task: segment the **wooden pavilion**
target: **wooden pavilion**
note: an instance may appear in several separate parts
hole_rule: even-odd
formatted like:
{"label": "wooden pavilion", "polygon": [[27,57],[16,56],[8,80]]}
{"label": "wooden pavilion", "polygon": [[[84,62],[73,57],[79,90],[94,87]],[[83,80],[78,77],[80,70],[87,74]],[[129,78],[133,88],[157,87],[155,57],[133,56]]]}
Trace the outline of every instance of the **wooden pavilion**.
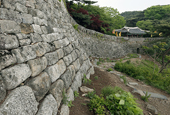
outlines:
{"label": "wooden pavilion", "polygon": [[121,36],[128,37],[143,37],[144,34],[146,34],[145,30],[143,30],[138,27],[125,27],[127,26],[124,27],[120,29],[116,29],[115,32],[117,32],[117,36],[119,34],[121,34]]}

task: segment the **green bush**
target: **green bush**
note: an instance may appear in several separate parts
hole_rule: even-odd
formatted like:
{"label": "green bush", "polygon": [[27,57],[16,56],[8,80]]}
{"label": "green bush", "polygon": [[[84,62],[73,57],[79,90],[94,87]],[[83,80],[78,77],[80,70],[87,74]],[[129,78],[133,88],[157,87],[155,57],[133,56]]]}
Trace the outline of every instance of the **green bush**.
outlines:
{"label": "green bush", "polygon": [[114,70],[112,68],[108,68],[107,71],[109,72]]}
{"label": "green bush", "polygon": [[104,97],[105,97],[113,93],[114,93],[114,91],[112,87],[110,86],[106,86],[108,87],[104,87],[101,92]]}
{"label": "green bush", "polygon": [[155,87],[163,90],[167,92],[168,93],[170,93],[170,90],[167,88],[170,88],[170,77],[168,77],[170,73],[169,74],[165,73],[163,74],[159,73],[159,68],[156,64],[155,67],[155,71],[154,68],[154,63],[147,60],[144,60],[140,63],[142,64],[136,65],[130,62],[124,62],[126,63],[119,62],[115,64],[114,69],[121,72],[125,73],[130,76],[137,79],[144,80],[145,82],[146,83]]}
{"label": "green bush", "polygon": [[91,99],[94,98],[95,92],[95,91],[91,92],[87,92],[89,93],[85,96]]}
{"label": "green bush", "polygon": [[[94,95],[91,99],[89,104],[88,105],[90,109],[91,110],[95,110],[95,113],[99,115],[104,115],[108,114],[108,109],[111,115],[143,115],[143,110],[138,107],[136,101],[135,103],[135,98],[133,96],[130,92],[123,91],[121,88],[117,87],[113,88],[109,86],[102,89],[103,93],[101,94],[105,95],[104,97],[102,96],[98,97],[100,96]],[[107,94],[108,93],[110,94]]]}

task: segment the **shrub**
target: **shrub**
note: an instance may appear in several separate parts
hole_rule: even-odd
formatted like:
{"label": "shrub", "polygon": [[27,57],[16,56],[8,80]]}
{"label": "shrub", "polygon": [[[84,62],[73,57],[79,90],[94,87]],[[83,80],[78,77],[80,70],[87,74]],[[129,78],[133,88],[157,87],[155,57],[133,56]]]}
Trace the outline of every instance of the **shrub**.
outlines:
{"label": "shrub", "polygon": [[149,96],[147,91],[145,95],[146,96],[141,96],[141,99],[146,102],[147,102],[149,97],[152,95],[150,93]]}
{"label": "shrub", "polygon": [[163,90],[167,92],[168,93],[170,93],[170,90],[167,88],[170,88],[170,82],[169,73],[166,73],[169,71],[165,71],[167,72],[163,74],[159,73],[159,67],[156,65],[154,68],[154,63],[150,61],[146,60],[144,60],[140,63],[142,64],[134,65],[133,63],[125,62],[126,63],[119,62],[115,64],[114,69],[121,72],[125,73],[130,76],[136,79],[144,80],[145,82],[146,83],[155,87]]}
{"label": "shrub", "polygon": [[[91,99],[89,104],[88,105],[90,109],[91,110],[95,110],[95,113],[99,115],[104,115],[108,114],[115,115],[143,115],[142,111],[144,111],[138,107],[136,101],[135,103],[135,98],[133,96],[130,92],[123,91],[121,88],[117,87],[113,88],[109,86],[108,86],[102,89],[103,93],[101,94],[105,95],[104,97],[100,96],[99,98],[99,96],[95,94]],[[109,109],[109,114],[108,112]],[[107,94],[108,93],[110,94]]]}
{"label": "shrub", "polygon": [[112,71],[112,68],[108,68],[107,70],[108,72]]}
{"label": "shrub", "polygon": [[114,91],[112,87],[110,86],[106,86],[108,87],[104,87],[101,92],[104,97],[105,97],[113,93],[114,93]]}
{"label": "shrub", "polygon": [[140,57],[136,54],[134,53],[132,54],[131,54],[126,55],[130,58],[136,58]]}
{"label": "shrub", "polygon": [[93,77],[97,80],[98,80],[98,76]]}
{"label": "shrub", "polygon": [[91,92],[88,92],[86,96],[87,97],[91,99],[94,97],[95,93],[95,91]]}
{"label": "shrub", "polygon": [[79,93],[76,91],[74,91],[74,94],[75,98],[79,96]]}

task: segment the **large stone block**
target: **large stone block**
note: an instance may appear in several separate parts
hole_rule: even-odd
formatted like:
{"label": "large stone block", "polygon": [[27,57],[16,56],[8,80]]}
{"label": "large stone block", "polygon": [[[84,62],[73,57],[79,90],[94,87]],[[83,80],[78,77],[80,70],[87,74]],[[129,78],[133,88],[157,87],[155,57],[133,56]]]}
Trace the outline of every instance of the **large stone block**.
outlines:
{"label": "large stone block", "polygon": [[33,20],[34,20],[34,24],[40,25],[43,26],[47,26],[47,20],[38,18],[39,17],[34,17]]}
{"label": "large stone block", "polygon": [[0,56],[1,54],[0,59],[0,70],[10,65],[12,65],[16,63],[17,62],[16,58],[14,54],[10,54],[9,51],[7,54],[3,55],[2,55],[0,51]]}
{"label": "large stone block", "polygon": [[81,75],[80,71],[78,71],[75,77],[75,79],[74,79],[72,84],[71,87],[73,91],[78,91],[78,89],[82,84],[82,73]]}
{"label": "large stone block", "polygon": [[32,15],[28,14],[24,14],[20,15],[22,16],[22,23],[32,24],[33,22],[33,20]]}
{"label": "large stone block", "polygon": [[28,13],[27,7],[26,7],[23,5],[19,3],[16,3],[15,6],[15,10],[19,12],[26,13]]}
{"label": "large stone block", "polygon": [[68,46],[63,48],[63,49],[65,56],[69,54],[73,51],[73,49],[71,45],[72,44],[68,45]]}
{"label": "large stone block", "polygon": [[30,67],[32,72],[31,76],[33,77],[41,73],[47,66],[47,59],[44,57],[40,57],[42,58],[38,58],[33,60],[29,60],[28,63]]}
{"label": "large stone block", "polygon": [[26,64],[20,64],[16,65],[12,67],[2,70],[1,73],[3,79],[5,84],[6,84],[6,88],[9,90],[14,88],[18,86],[19,85],[29,77],[31,76],[31,71],[28,65]]}
{"label": "large stone block", "polygon": [[49,75],[51,79],[52,82],[54,82],[65,72],[66,68],[66,66],[63,60],[59,60],[56,64],[47,68],[46,71]]}
{"label": "large stone block", "polygon": [[47,52],[45,47],[42,42],[39,42],[33,45],[34,52],[35,51],[37,56],[42,56]]}
{"label": "large stone block", "polygon": [[61,78],[64,82],[66,90],[68,87],[69,89],[70,84],[71,86],[72,80],[72,72],[70,68],[68,69],[67,70],[61,77]]}
{"label": "large stone block", "polygon": [[45,54],[46,60],[47,58],[48,65],[52,65],[56,63],[58,60],[58,55],[57,51],[56,51],[49,53]]}
{"label": "large stone block", "polygon": [[73,62],[74,61],[78,58],[77,54],[75,50],[73,50],[71,54],[72,58]]}
{"label": "large stone block", "polygon": [[57,50],[59,60],[60,59],[64,57],[64,53],[62,49],[58,49],[60,50]]}
{"label": "large stone block", "polygon": [[32,42],[34,43],[39,42],[43,41],[42,40],[42,38],[39,34],[35,33],[32,33],[30,37]]}
{"label": "large stone block", "polygon": [[6,20],[0,20],[0,33],[16,33],[14,34],[21,32],[20,26],[14,21]]}
{"label": "large stone block", "polygon": [[74,101],[74,93],[72,89],[71,90],[71,86],[67,91],[68,102],[69,101]]}
{"label": "large stone block", "polygon": [[[18,23],[19,25],[22,21],[21,16],[19,13],[19,12],[11,10],[8,10],[4,8],[0,8],[0,12],[1,16],[0,14],[0,19],[7,20],[12,20]],[[6,0],[2,1],[5,2],[6,2]]]}
{"label": "large stone block", "polygon": [[33,28],[30,24],[22,23],[20,24],[21,30],[21,32],[24,34],[29,34],[34,32]]}
{"label": "large stone block", "polygon": [[50,93],[53,95],[57,102],[57,107],[59,108],[61,102],[63,98],[63,95],[62,95],[64,88],[64,82],[62,80],[58,80],[53,84],[52,85],[50,89]]}
{"label": "large stone block", "polygon": [[0,102],[5,98],[6,94],[6,87],[2,79],[1,74],[0,77]]}
{"label": "large stone block", "polygon": [[61,107],[61,113],[60,111],[59,115],[69,115],[69,107],[68,106],[63,104]]}
{"label": "large stone block", "polygon": [[32,88],[33,91],[37,100],[38,101],[39,101],[43,98],[50,88],[51,84],[51,80],[47,73],[45,72],[41,73],[38,77],[37,75],[35,78],[33,78],[27,82],[27,85]]}
{"label": "large stone block", "polygon": [[46,52],[51,52],[56,50],[56,49],[53,43],[42,42],[43,45],[46,50]]}
{"label": "large stone block", "polygon": [[31,40],[29,39],[23,39],[19,40],[19,42],[20,46],[26,46],[31,44]]}
{"label": "large stone block", "polygon": [[47,30],[46,26],[41,26],[41,31],[42,29],[43,34],[48,34],[48,30]]}
{"label": "large stone block", "polygon": [[38,107],[37,109],[38,103],[35,98],[34,94],[31,88],[27,86],[24,86],[17,88],[12,91],[8,96],[1,106],[0,109],[0,115],[35,115],[38,109]]}
{"label": "large stone block", "polygon": [[78,58],[77,60],[73,62],[73,64],[75,68],[76,72],[80,69],[80,63]]}
{"label": "large stone block", "polygon": [[60,40],[56,41],[53,42],[56,48],[58,49],[63,47],[62,42],[61,44]]}
{"label": "large stone block", "polygon": [[42,34],[42,31],[39,25],[34,24],[32,25],[34,32],[35,33]]}
{"label": "large stone block", "polygon": [[42,102],[39,109],[38,113],[35,115],[57,115],[58,108],[57,103],[55,99],[52,94],[47,95],[46,97]]}
{"label": "large stone block", "polygon": [[32,46],[23,46],[23,47],[16,49],[12,50],[12,53],[14,53],[17,59],[17,62],[20,63],[25,62],[32,59],[36,58],[36,53],[33,49]]}
{"label": "large stone block", "polygon": [[35,8],[35,2],[36,4],[35,0],[29,0],[25,2],[25,6],[29,8]]}
{"label": "large stone block", "polygon": [[68,45],[70,43],[67,38],[65,38],[61,40],[61,42],[64,47]]}
{"label": "large stone block", "polygon": [[[41,19],[46,19],[47,20],[46,14],[43,12],[37,9],[28,8],[28,13],[30,14],[34,17],[39,17]],[[41,4],[42,4],[42,3],[41,2]]]}
{"label": "large stone block", "polygon": [[68,55],[63,58],[65,63],[66,63],[67,67],[68,66],[72,63],[72,57],[70,53],[69,55]]}
{"label": "large stone block", "polygon": [[44,42],[49,42],[49,43],[60,39],[60,35],[57,33],[50,33],[52,34],[42,35],[42,37]]}
{"label": "large stone block", "polygon": [[5,49],[13,49],[19,47],[19,43],[16,37],[17,36],[10,35],[6,36],[4,35],[0,35],[1,41],[2,42],[5,44]]}

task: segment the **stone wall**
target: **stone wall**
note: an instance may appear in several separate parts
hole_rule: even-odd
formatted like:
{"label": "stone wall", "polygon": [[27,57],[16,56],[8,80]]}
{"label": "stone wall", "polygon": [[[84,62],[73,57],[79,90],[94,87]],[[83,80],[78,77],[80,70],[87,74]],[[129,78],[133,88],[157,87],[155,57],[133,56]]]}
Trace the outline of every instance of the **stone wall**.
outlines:
{"label": "stone wall", "polygon": [[[81,86],[84,75],[85,74],[87,78],[90,78],[90,74],[94,73],[93,67],[89,60],[89,59],[85,52],[82,48],[79,42],[80,35],[73,27],[71,23],[69,14],[68,14],[63,2],[56,0],[0,0],[0,115],[54,115],[58,114],[63,115],[69,114],[69,109],[67,105],[62,105],[62,101],[63,97],[62,93],[65,91],[69,101],[74,100],[74,91],[78,91],[78,88]],[[62,107],[61,108],[61,112],[58,112],[58,108]]]}
{"label": "stone wall", "polygon": [[78,26],[77,30],[80,34],[80,43],[83,48],[84,49],[85,49],[88,56],[96,57],[111,58],[119,58],[124,56],[128,54],[129,53],[137,53],[142,52],[142,45],[147,45],[149,42],[162,39],[165,39],[161,37],[153,38],[138,38],[132,37],[134,38],[124,37],[120,37],[108,35],[97,32],[93,30],[88,29],[82,26],[75,22],[75,20],[71,17],[69,17],[72,24],[72,25],[76,25]]}
{"label": "stone wall", "polygon": [[[139,39],[135,40],[119,37],[106,35],[92,30],[90,30],[78,25],[78,31],[73,28],[73,25],[77,24],[69,15],[62,0],[38,0],[0,0],[0,115],[57,115],[69,115],[69,109],[67,105],[62,104],[63,94],[65,91],[69,101],[74,100],[74,91],[78,91],[78,89],[82,84],[82,80],[85,74],[87,78],[90,78],[90,74],[94,73],[93,67],[89,60],[88,56],[116,58],[124,56],[128,53],[136,52],[136,48],[139,48],[143,42]],[[59,112],[59,107],[62,110]]]}

